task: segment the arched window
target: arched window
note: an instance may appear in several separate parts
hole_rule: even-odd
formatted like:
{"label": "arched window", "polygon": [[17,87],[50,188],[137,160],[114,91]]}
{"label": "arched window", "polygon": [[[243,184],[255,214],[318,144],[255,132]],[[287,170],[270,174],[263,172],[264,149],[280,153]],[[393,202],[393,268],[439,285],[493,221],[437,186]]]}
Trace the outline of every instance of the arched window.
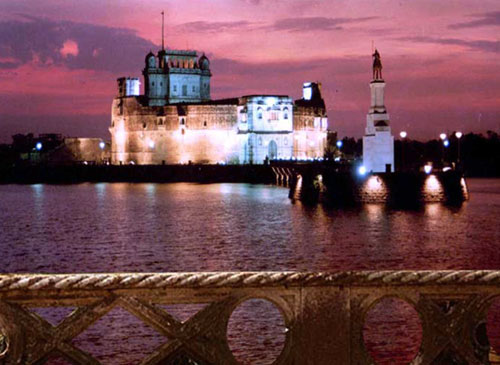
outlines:
{"label": "arched window", "polygon": [[286,106],[283,110],[284,114],[284,118],[285,120],[288,119],[288,114],[289,110]]}
{"label": "arched window", "polygon": [[263,117],[263,109],[260,107],[258,107],[257,110],[257,117],[258,119],[262,119]]}
{"label": "arched window", "polygon": [[207,123],[205,120],[203,123],[204,128],[205,127],[207,127]]}
{"label": "arched window", "polygon": [[185,125],[185,118],[181,118],[180,120],[180,124],[183,125]]}

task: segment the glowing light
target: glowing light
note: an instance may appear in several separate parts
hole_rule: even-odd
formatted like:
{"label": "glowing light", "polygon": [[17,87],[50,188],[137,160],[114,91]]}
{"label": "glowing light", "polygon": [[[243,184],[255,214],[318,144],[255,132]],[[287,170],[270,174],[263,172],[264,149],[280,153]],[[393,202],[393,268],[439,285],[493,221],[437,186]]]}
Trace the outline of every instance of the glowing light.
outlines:
{"label": "glowing light", "polygon": [[105,147],[105,143],[101,141],[99,144],[99,148],[102,149],[106,148]]}
{"label": "glowing light", "polygon": [[43,147],[41,142],[37,142],[39,143],[36,143],[36,150],[40,151],[42,148]]}
{"label": "glowing light", "polygon": [[303,99],[306,100],[311,100],[312,98],[312,88],[311,83],[304,83],[303,86]]}
{"label": "glowing light", "polygon": [[467,184],[464,178],[462,177],[460,181],[461,187],[462,187],[462,191],[464,196],[464,199],[467,200],[469,199],[469,194]]}
{"label": "glowing light", "polygon": [[458,130],[455,134],[456,138],[459,139],[463,136],[463,133],[459,131]]}
{"label": "glowing light", "polygon": [[85,165],[88,165],[88,162],[87,161],[83,161],[84,166]]}
{"label": "glowing light", "polygon": [[443,141],[443,143],[444,147],[449,147],[450,141],[449,143],[449,139],[448,141],[447,139]]}
{"label": "glowing light", "polygon": [[430,164],[424,166],[424,171],[426,174],[430,174],[432,171],[432,165],[428,165]]}
{"label": "glowing light", "polygon": [[310,147],[314,147],[315,143],[314,141],[310,141],[309,144]]}
{"label": "glowing light", "polygon": [[119,129],[116,133],[115,136],[117,145],[118,144],[123,144],[125,143],[126,135],[125,131],[123,129]]}
{"label": "glowing light", "polygon": [[335,157],[334,160],[335,162],[339,162],[340,161],[340,157]]}
{"label": "glowing light", "polygon": [[440,135],[440,139],[444,141],[447,137],[445,133],[441,133]]}
{"label": "glowing light", "polygon": [[400,137],[404,139],[405,138],[407,137],[407,132],[405,131],[401,131],[400,133]]}
{"label": "glowing light", "polygon": [[153,149],[155,146],[155,142],[153,140],[149,140],[148,143],[149,148]]}
{"label": "glowing light", "polygon": [[369,190],[378,190],[382,187],[382,183],[379,177],[373,176],[369,178],[367,184]]}
{"label": "glowing light", "polygon": [[366,167],[362,166],[361,165],[358,169],[358,173],[363,176],[364,175],[365,175],[367,171],[366,172]]}
{"label": "glowing light", "polygon": [[451,167],[445,167],[441,170],[444,172],[452,170]]}
{"label": "glowing light", "polygon": [[442,200],[444,192],[441,184],[435,175],[429,175],[426,180],[424,186],[425,197],[425,201],[430,202],[437,202]]}
{"label": "glowing light", "polygon": [[131,165],[135,165],[135,162],[134,161],[130,161],[129,164]]}
{"label": "glowing light", "polygon": [[276,104],[276,98],[272,97],[267,97],[265,102],[266,102],[267,107],[268,106],[274,106],[272,105]]}
{"label": "glowing light", "polygon": [[336,145],[339,149],[343,146],[343,142],[340,140],[339,139],[336,143]]}

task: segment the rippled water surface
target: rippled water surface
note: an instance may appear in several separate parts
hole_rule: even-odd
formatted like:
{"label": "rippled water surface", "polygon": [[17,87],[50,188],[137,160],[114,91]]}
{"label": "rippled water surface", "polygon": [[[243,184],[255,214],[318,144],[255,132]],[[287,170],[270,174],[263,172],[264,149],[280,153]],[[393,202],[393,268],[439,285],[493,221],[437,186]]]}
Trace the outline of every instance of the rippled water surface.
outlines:
{"label": "rippled water surface", "polygon": [[326,209],[320,206],[308,207],[289,201],[287,189],[271,186],[236,184],[105,184],[0,186],[0,271],[7,272],[187,271],[238,270],[312,270],[391,269],[500,269],[500,251],[497,246],[500,241],[500,180],[469,179],[471,199],[460,208],[448,208],[438,204],[427,205],[420,211],[394,211],[379,205],[369,205],[353,210]]}
{"label": "rippled water surface", "polygon": [[[486,179],[468,179],[471,200],[456,209],[432,203],[417,211],[391,210],[379,205],[367,205],[351,210],[327,209],[321,206],[309,207],[289,200],[287,189],[272,186],[235,184],[91,184],[69,185],[0,185],[0,272],[59,272],[168,271],[270,270],[298,270],[313,271],[371,269],[500,269],[500,180]],[[78,343],[106,363],[115,364],[133,363],[130,356],[121,358],[106,352],[124,341],[123,336],[137,348],[135,341],[145,340],[152,349],[163,341],[148,328],[141,329],[141,323],[120,309],[116,309],[83,334]],[[254,316],[247,310],[235,324],[236,331],[241,332],[245,321]],[[245,351],[238,351],[246,345],[236,339],[231,342],[240,356],[245,356]],[[272,338],[265,344],[269,348],[280,347]],[[109,338],[107,343],[100,334],[104,331]],[[134,329],[130,335],[124,334],[132,325]],[[258,355],[254,363],[265,363]]]}

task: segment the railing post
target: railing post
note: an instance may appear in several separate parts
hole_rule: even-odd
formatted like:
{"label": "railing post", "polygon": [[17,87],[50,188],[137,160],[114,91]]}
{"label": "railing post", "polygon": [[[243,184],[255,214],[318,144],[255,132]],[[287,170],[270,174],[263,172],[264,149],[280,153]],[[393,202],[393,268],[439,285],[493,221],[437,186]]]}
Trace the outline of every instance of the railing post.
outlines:
{"label": "railing post", "polygon": [[350,320],[349,297],[349,289],[341,287],[305,287],[301,289],[300,333],[293,351],[296,364],[326,365],[337,364],[350,364]]}

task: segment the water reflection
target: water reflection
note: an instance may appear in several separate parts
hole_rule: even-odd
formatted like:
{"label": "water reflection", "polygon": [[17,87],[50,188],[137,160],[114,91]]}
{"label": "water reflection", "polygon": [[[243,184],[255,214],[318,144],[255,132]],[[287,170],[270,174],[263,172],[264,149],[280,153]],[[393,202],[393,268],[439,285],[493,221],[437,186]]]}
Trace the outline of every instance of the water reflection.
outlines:
{"label": "water reflection", "polygon": [[271,186],[240,184],[87,184],[64,186],[0,186],[0,219],[2,223],[0,241],[0,266],[4,272],[31,271],[69,272],[76,271],[187,271],[218,270],[305,270],[312,271],[366,269],[443,268],[499,268],[500,254],[495,245],[500,239],[499,229],[495,218],[500,211],[500,196],[490,184],[500,188],[500,181],[469,181],[473,199],[456,209],[437,204],[427,204],[419,211],[399,211],[377,204],[367,204],[359,208],[345,209],[306,206],[297,201],[294,205],[289,199],[287,189]]}

